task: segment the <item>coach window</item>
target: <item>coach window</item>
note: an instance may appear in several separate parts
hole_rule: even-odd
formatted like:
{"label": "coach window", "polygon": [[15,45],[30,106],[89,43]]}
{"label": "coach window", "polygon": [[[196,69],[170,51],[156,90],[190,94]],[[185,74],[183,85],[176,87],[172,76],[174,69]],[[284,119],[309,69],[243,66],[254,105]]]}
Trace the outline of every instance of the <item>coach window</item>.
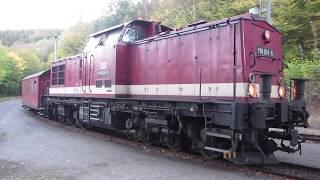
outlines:
{"label": "coach window", "polygon": [[143,39],[144,37],[144,31],[140,29],[132,28],[127,28],[127,29],[122,39],[125,42],[131,42]]}

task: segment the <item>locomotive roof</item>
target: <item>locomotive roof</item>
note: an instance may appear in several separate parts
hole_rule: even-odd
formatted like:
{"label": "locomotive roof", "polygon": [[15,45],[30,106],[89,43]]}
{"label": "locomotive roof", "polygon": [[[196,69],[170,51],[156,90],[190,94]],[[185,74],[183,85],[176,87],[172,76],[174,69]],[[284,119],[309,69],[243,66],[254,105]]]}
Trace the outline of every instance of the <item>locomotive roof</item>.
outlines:
{"label": "locomotive roof", "polygon": [[150,21],[138,20],[134,20],[121,24],[108,28],[102,30],[91,34],[90,33],[89,37],[99,36],[98,35],[108,32],[118,29],[119,29],[127,25],[135,22],[136,23],[141,23],[143,24],[150,23]]}
{"label": "locomotive roof", "polygon": [[82,54],[79,54],[75,55],[69,56],[54,60],[51,61],[51,63],[54,63],[66,60],[67,59],[74,59],[79,58],[83,55]]}
{"label": "locomotive roof", "polygon": [[123,27],[124,26],[128,24],[129,23],[124,23],[119,25],[118,25],[108,28],[102,30],[95,33],[90,34],[89,37],[92,37],[97,36],[106,32],[112,31]]}
{"label": "locomotive roof", "polygon": [[[201,22],[192,24],[184,28],[175,31],[171,31],[163,32],[155,36],[137,41],[136,42],[132,42],[132,44],[138,44],[155,40],[163,39],[182,35],[191,33],[199,31],[210,28],[217,28],[221,26],[225,26],[227,24],[244,19],[245,20],[262,21],[266,22],[263,18],[257,15],[247,13],[240,15],[231,17],[218,20],[205,23],[206,22]],[[279,30],[267,23],[268,25],[274,29],[274,30],[279,32]]]}
{"label": "locomotive roof", "polygon": [[36,77],[38,77],[50,71],[50,69],[49,69],[42,71],[28,76],[22,79],[24,80]]}

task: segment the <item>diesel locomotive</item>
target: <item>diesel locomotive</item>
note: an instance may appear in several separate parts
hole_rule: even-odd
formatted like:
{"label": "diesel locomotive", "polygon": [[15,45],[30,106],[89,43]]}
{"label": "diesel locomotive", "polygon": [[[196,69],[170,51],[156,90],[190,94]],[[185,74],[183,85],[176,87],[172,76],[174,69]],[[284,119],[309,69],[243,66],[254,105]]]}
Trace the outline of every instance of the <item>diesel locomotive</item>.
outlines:
{"label": "diesel locomotive", "polygon": [[277,150],[293,153],[300,150],[302,141],[295,127],[308,127],[308,115],[304,98],[305,79],[290,79],[290,90],[288,91],[283,78],[284,61],[283,61],[281,33],[274,27],[252,13],[242,15],[211,22],[198,22],[178,30],[163,26],[160,22],[136,20],[109,28],[90,35],[89,40],[82,54],[67,57],[53,61],[50,69],[27,77],[22,81],[22,102],[24,106],[34,109],[50,119],[82,127],[97,127],[109,129],[127,134],[129,138],[147,143],[164,145],[171,149],[192,151],[210,158],[223,158],[238,164],[274,164],[279,163],[273,154]]}

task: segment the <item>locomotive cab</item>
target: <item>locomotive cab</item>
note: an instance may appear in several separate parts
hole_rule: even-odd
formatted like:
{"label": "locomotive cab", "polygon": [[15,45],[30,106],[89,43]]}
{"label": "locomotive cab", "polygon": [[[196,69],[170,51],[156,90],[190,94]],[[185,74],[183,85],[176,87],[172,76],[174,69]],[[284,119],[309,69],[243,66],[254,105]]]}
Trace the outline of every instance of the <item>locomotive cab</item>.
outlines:
{"label": "locomotive cab", "polygon": [[82,65],[83,65],[80,70],[84,77],[82,82],[84,91],[94,94],[104,94],[104,97],[127,97],[129,90],[127,86],[129,78],[128,75],[128,67],[130,62],[128,62],[128,45],[131,43],[146,39],[156,35],[164,31],[170,30],[170,28],[163,26],[158,22],[151,22],[139,20],[135,20],[127,23],[112,27],[90,35],[89,41],[83,52]]}

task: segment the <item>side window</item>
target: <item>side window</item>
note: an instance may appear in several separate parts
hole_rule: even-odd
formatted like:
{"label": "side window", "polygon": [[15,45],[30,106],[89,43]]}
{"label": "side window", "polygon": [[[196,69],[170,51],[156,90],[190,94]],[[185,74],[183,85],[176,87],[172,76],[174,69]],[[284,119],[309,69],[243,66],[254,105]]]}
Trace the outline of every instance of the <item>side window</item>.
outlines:
{"label": "side window", "polygon": [[109,88],[112,87],[112,81],[110,80],[97,80],[96,83],[96,87],[98,88],[102,88],[103,84],[105,88]]}
{"label": "side window", "polygon": [[96,83],[96,87],[98,88],[102,88],[102,85],[103,81],[101,80],[97,80]]}
{"label": "side window", "polygon": [[52,67],[52,85],[63,85],[64,83],[65,67],[64,63],[63,65],[60,65]]}
{"label": "side window", "polygon": [[105,87],[109,87],[107,88],[112,87],[112,83],[111,80],[106,80],[104,81]]}
{"label": "side window", "polygon": [[122,39],[125,42],[131,42],[143,39],[144,37],[144,31],[139,29],[131,28],[127,28],[127,29]]}

